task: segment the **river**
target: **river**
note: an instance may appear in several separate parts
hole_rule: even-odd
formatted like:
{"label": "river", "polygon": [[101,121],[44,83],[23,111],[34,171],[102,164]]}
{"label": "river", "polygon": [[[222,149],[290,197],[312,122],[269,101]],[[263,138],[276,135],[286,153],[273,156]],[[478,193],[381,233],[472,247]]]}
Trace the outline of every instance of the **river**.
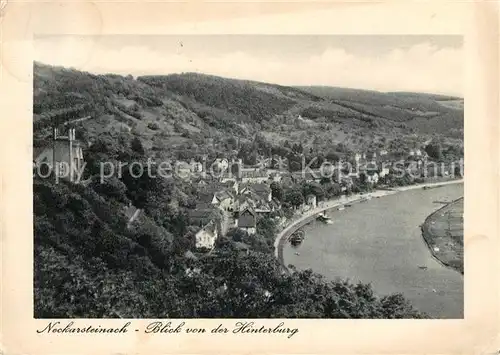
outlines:
{"label": "river", "polygon": [[[380,295],[384,295],[399,292],[404,294],[416,308],[435,318],[463,318],[463,276],[458,272],[444,266],[434,259],[422,237],[420,226],[428,215],[444,205],[436,201],[450,201],[463,196],[463,184],[454,184],[426,190],[420,189],[410,190],[360,203],[356,203],[342,211],[332,210],[327,213],[334,221],[333,226],[314,221],[303,227],[306,237],[303,243],[296,249],[286,242],[283,251],[285,265],[291,264],[300,269],[311,269],[331,279],[339,278],[347,278],[354,282],[371,283],[375,291]],[[428,267],[423,269],[418,266]]]}

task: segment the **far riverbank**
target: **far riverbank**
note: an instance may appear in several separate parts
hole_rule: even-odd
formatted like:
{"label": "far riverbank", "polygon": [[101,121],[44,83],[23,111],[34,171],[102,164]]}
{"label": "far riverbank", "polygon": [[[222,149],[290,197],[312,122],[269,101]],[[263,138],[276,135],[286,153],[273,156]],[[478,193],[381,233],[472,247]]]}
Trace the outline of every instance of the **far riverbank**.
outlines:
{"label": "far riverbank", "polygon": [[423,237],[433,256],[445,266],[449,267],[463,274],[464,270],[463,225],[463,197],[445,204],[445,205],[427,217],[421,228]]}

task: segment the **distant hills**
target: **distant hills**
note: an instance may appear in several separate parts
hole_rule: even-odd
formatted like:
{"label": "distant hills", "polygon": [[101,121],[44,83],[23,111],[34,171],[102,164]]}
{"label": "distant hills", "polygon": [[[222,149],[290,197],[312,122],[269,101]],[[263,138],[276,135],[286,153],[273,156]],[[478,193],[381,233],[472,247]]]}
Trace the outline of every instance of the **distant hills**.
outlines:
{"label": "distant hills", "polygon": [[366,149],[374,145],[383,146],[393,139],[408,137],[419,142],[423,142],[436,135],[459,142],[463,140],[463,99],[455,97],[415,93],[385,93],[373,91],[318,86],[302,87],[290,87],[260,82],[231,79],[195,73],[133,77],[110,74],[106,75],[97,75],[72,69],[51,66],[36,62],[34,66],[34,105],[35,141],[43,140],[49,133],[47,128],[56,120],[63,121],[69,119],[70,115],[55,117],[47,114],[55,110],[84,105],[93,119],[84,122],[81,129],[86,139],[91,140],[103,132],[127,132],[140,138],[145,147],[163,156],[188,146],[205,146],[209,144],[216,150],[231,137],[242,142],[251,141],[257,134],[261,135],[273,145],[282,145],[286,141],[317,149],[340,144],[353,150]]}

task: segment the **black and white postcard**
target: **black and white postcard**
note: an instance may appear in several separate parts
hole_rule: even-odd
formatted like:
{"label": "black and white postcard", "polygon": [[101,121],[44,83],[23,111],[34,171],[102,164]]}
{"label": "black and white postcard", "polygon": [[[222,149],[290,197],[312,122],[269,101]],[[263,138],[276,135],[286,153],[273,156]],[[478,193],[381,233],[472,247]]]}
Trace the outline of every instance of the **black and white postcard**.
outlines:
{"label": "black and white postcard", "polygon": [[[93,353],[97,352],[228,353],[243,352],[268,353],[481,353],[497,351],[492,339],[499,332],[495,322],[497,284],[495,265],[498,201],[495,173],[498,161],[496,126],[498,83],[489,80],[498,70],[493,58],[499,44],[488,32],[496,23],[488,6],[452,3],[446,6],[425,4],[233,4],[127,3],[102,3],[27,5],[6,3],[2,18],[7,40],[1,78],[3,131],[2,190],[3,329],[6,353]],[[26,37],[9,11],[31,32]]]}

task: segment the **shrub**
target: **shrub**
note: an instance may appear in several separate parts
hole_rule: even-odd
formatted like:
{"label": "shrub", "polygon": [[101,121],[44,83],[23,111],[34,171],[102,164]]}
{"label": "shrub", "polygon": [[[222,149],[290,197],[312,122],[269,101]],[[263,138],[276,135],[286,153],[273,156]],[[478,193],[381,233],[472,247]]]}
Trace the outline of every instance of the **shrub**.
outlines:
{"label": "shrub", "polygon": [[147,127],[152,130],[158,130],[159,128],[159,127],[158,123],[154,122],[149,122],[151,123],[148,123]]}

